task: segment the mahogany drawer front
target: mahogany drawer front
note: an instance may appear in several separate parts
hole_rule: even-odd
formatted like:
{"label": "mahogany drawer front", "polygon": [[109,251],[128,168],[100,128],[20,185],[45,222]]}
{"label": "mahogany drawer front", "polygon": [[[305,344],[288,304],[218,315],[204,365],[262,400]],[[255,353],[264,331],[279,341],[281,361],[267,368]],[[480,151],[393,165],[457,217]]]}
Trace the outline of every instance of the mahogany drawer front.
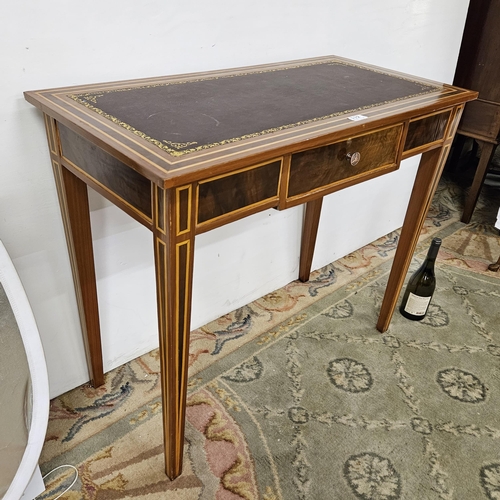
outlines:
{"label": "mahogany drawer front", "polygon": [[225,175],[211,178],[198,183],[197,192],[197,221],[198,225],[228,218],[236,219],[239,213],[244,214],[277,205],[282,162],[281,158],[268,163],[247,168]]}
{"label": "mahogany drawer front", "polygon": [[[399,124],[392,127],[383,129],[336,143],[293,154],[291,159],[290,172],[287,194],[287,198],[298,196],[323,188],[327,189],[338,183],[357,177],[363,178],[365,173],[372,173],[377,169],[397,164],[400,141],[402,135],[403,125]],[[349,154],[360,153],[360,161],[355,165],[351,165],[347,154]]]}
{"label": "mahogany drawer front", "polygon": [[410,121],[410,122],[404,148],[404,152],[422,149],[435,142],[444,140],[447,126],[451,116],[451,110],[447,110],[447,111],[426,116]]}
{"label": "mahogany drawer front", "polygon": [[127,206],[139,215],[146,223],[150,222],[152,216],[151,201],[151,182],[140,174],[117,159],[60,123],[58,125],[59,138],[61,145],[63,161],[72,165],[103,188],[107,192],[111,192],[115,204],[122,203],[126,206],[119,205],[126,210]]}

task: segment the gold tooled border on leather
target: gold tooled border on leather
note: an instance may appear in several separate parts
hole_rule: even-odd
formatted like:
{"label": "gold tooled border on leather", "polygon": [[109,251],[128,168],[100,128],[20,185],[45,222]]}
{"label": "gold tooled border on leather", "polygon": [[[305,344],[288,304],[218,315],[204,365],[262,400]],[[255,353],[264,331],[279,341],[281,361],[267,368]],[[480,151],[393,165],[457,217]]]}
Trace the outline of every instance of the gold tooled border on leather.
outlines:
{"label": "gold tooled border on leather", "polygon": [[[79,94],[71,94],[67,96],[75,101],[154,145],[175,157],[180,157],[195,152],[256,137],[291,128],[346,114],[358,112],[378,106],[412,98],[434,92],[441,87],[421,83],[412,79],[371,68],[332,59],[331,61],[320,61],[312,63],[302,64],[245,73],[238,73],[230,75],[218,76],[169,82],[133,87],[129,87]],[[320,64],[332,64],[350,66],[375,72],[381,74],[427,87],[424,91],[394,99],[330,114],[269,129],[237,137],[227,139],[217,142],[185,149],[189,146],[195,146],[196,142],[175,143],[170,141],[161,141],[146,134],[127,123],[97,107],[97,100],[105,94],[119,92],[123,92],[140,89],[166,86],[244,76],[248,74],[261,74],[271,72],[282,71],[300,67],[313,66]]]}

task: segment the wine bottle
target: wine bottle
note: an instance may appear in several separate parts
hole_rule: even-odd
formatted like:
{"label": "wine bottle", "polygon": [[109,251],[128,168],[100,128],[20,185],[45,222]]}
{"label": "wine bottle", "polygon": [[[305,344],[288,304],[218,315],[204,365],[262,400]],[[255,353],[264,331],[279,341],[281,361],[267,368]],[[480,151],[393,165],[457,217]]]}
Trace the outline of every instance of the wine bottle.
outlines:
{"label": "wine bottle", "polygon": [[433,238],[426,258],[418,270],[413,273],[408,282],[400,308],[400,311],[403,316],[411,320],[418,321],[422,320],[426,314],[435,289],[436,283],[434,268],[435,261],[441,244],[441,238]]}

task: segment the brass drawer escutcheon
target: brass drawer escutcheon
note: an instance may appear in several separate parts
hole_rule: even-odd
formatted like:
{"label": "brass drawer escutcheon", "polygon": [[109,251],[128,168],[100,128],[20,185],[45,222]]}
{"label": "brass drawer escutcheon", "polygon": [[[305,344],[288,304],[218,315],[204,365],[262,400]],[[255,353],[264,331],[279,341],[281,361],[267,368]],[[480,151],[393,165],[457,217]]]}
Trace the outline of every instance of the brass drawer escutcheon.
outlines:
{"label": "brass drawer escutcheon", "polygon": [[346,154],[346,158],[352,166],[356,166],[360,161],[361,160],[361,156],[359,152],[356,152],[352,153],[348,153]]}

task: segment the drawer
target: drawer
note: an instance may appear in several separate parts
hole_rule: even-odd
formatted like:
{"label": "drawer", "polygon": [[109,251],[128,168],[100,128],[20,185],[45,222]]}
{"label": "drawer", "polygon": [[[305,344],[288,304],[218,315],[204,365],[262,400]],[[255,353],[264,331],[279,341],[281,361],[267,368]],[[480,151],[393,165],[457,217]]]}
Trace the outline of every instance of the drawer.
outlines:
{"label": "drawer", "polygon": [[199,182],[197,189],[197,226],[206,225],[215,226],[264,209],[277,205],[281,172],[282,158],[267,163],[253,166],[225,175],[213,177]]}
{"label": "drawer", "polygon": [[[301,195],[305,195],[309,192],[324,189],[326,193],[335,190],[336,186],[351,181],[363,180],[366,176],[373,177],[380,168],[384,174],[387,167],[393,167],[397,165],[399,147],[403,128],[402,123],[398,125],[355,137],[344,141],[309,150],[293,154],[291,159],[290,172],[287,194],[287,199]],[[359,153],[359,162],[353,161],[354,153]]]}
{"label": "drawer", "polygon": [[140,219],[147,225],[151,224],[152,213],[151,208],[151,182],[140,174],[111,155],[85,139],[59,122],[58,130],[62,151],[63,161],[72,165],[82,172],[93,181],[107,193],[111,193],[112,201],[128,213],[131,209],[135,215],[139,215]]}
{"label": "drawer", "polygon": [[451,116],[451,110],[446,110],[448,111],[433,114],[415,119],[410,122],[403,152],[413,154],[424,151],[431,144],[444,140],[447,126]]}

